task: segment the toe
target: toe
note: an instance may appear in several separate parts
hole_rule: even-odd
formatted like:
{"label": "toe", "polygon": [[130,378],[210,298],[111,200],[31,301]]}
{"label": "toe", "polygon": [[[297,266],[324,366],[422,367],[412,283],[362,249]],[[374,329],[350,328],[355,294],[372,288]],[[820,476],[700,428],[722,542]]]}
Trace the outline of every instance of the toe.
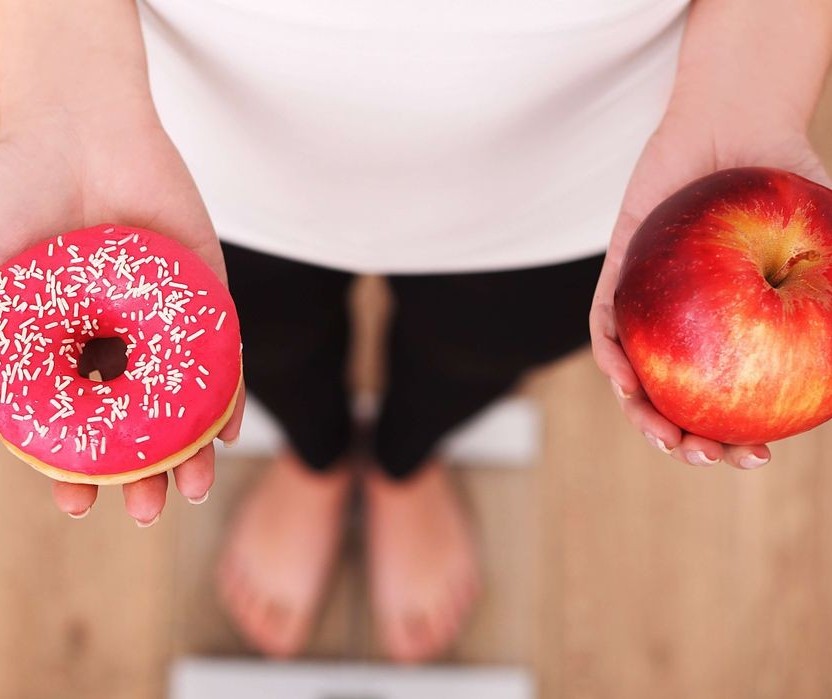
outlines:
{"label": "toe", "polygon": [[265,602],[250,585],[245,575],[240,575],[236,583],[236,589],[228,591],[228,610],[235,623],[236,628],[240,636],[248,645],[257,650],[262,650],[262,640],[261,627],[267,606]]}
{"label": "toe", "polygon": [[268,615],[268,630],[270,641],[270,646],[274,655],[284,659],[293,657],[299,654],[305,647],[309,632],[309,617],[298,609],[294,609],[281,605],[273,604],[274,611]]}
{"label": "toe", "polygon": [[403,660],[407,662],[423,662],[431,656],[435,644],[430,616],[426,611],[420,611],[409,612],[404,618],[403,622],[406,641],[406,648]]}
{"label": "toe", "polygon": [[52,495],[58,509],[74,518],[80,518],[88,514],[96,499],[98,490],[97,486],[84,484],[74,484],[52,481]]}
{"label": "toe", "polygon": [[396,662],[406,663],[412,661],[413,650],[404,617],[391,614],[381,623],[381,632],[382,642],[389,657]]}
{"label": "toe", "polygon": [[429,653],[429,658],[435,658],[443,654],[455,639],[460,623],[460,615],[454,600],[449,591],[444,598],[436,600],[429,616],[429,627],[431,638]]}
{"label": "toe", "polygon": [[216,587],[222,602],[230,609],[237,592],[240,588],[242,580],[241,570],[234,557],[230,552],[226,551],[220,559],[216,567],[215,574]]}

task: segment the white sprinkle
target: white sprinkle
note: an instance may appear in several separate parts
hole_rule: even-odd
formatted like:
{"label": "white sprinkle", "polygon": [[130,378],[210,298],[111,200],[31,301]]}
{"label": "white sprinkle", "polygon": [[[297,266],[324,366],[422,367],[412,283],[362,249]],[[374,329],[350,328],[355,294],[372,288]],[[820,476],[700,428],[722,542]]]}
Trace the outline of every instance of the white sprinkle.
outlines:
{"label": "white sprinkle", "polygon": [[199,295],[204,296],[208,295],[208,292],[205,290],[198,290],[197,293]]}
{"label": "white sprinkle", "polygon": [[188,342],[192,341],[198,337],[205,333],[205,332],[204,328],[190,335],[186,338]]}
{"label": "white sprinkle", "polygon": [[142,460],[145,460],[146,458],[145,454],[141,451],[138,451],[137,454],[138,458]]}
{"label": "white sprinkle", "polygon": [[61,450],[63,445],[62,443],[58,443],[51,449],[51,453],[56,453]]}
{"label": "white sprinkle", "polygon": [[226,316],[226,312],[224,310],[220,315],[216,326],[216,330],[219,331],[224,321]]}
{"label": "white sprinkle", "polygon": [[207,388],[205,383],[202,379],[201,377],[196,377],[196,382],[202,389],[206,389]]}
{"label": "white sprinkle", "polygon": [[30,444],[34,436],[34,432],[32,431],[33,432],[29,432],[27,436],[23,442],[22,442],[20,446],[24,448]]}
{"label": "white sprinkle", "polygon": [[61,430],[60,437],[62,440],[66,438],[68,427],[67,425],[64,425]]}
{"label": "white sprinkle", "polygon": [[53,243],[49,243],[48,248],[48,255],[50,258],[53,254],[54,250],[54,245]]}
{"label": "white sprinkle", "polygon": [[100,451],[103,456],[106,452],[106,437],[102,435]]}
{"label": "white sprinkle", "polygon": [[202,365],[198,365],[198,370],[203,374],[207,376],[209,375],[209,371]]}
{"label": "white sprinkle", "polygon": [[135,443],[141,443],[149,440],[151,436],[147,435],[145,435],[135,439]]}
{"label": "white sprinkle", "polygon": [[181,406],[178,411],[178,415],[177,413],[178,418],[182,418],[185,412],[185,406]]}

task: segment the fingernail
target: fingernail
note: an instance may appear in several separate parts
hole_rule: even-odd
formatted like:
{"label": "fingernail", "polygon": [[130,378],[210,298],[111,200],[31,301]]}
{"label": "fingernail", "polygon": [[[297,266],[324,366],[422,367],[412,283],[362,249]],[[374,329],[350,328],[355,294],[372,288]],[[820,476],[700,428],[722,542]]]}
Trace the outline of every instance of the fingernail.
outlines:
{"label": "fingernail", "polygon": [[225,441],[223,441],[223,444],[225,448],[231,448],[235,445],[236,445],[239,440],[239,433],[238,435],[233,438],[233,439]]}
{"label": "fingernail", "polygon": [[761,457],[754,454],[748,454],[740,459],[740,466],[744,469],[748,470],[757,468],[767,463],[770,459]]}
{"label": "fingernail", "polygon": [[198,505],[202,504],[208,500],[210,493],[210,489],[204,493],[204,495],[198,498],[187,498],[188,502],[194,505]]}
{"label": "fingernail", "polygon": [[161,511],[151,520],[147,522],[143,522],[139,520],[135,520],[136,524],[139,528],[148,528],[156,524],[159,520],[161,516]]}
{"label": "fingernail", "polygon": [[705,466],[709,466],[718,462],[718,459],[712,459],[706,456],[704,452],[700,450],[695,450],[687,452],[686,457],[687,461],[692,465]]}
{"label": "fingernail", "polygon": [[651,445],[656,448],[660,450],[666,454],[670,454],[672,452],[661,439],[654,435],[648,432],[643,432],[644,436]]}
{"label": "fingernail", "polygon": [[609,379],[613,390],[617,397],[621,399],[626,399],[627,397],[622,388],[614,379]]}
{"label": "fingernail", "polygon": [[66,513],[70,518],[75,519],[83,519],[91,512],[92,506],[90,506],[83,511],[78,513]]}

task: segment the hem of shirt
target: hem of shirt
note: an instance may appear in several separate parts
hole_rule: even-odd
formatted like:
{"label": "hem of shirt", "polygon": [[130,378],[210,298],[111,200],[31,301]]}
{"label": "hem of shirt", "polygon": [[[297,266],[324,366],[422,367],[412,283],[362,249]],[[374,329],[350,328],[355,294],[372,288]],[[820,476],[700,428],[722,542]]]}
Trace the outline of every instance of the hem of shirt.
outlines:
{"label": "hem of shirt", "polygon": [[[279,244],[284,241],[271,239],[268,246],[260,244],[262,240],[261,236],[240,235],[240,229],[236,227],[214,223],[219,237],[222,241],[261,253],[329,269],[361,275],[411,275],[456,274],[511,271],[561,264],[605,254],[607,245],[596,243],[564,252],[554,252],[550,255],[532,254],[501,255],[501,259],[473,259],[469,262],[461,262],[457,259],[451,260],[437,255],[436,259],[415,261],[392,260],[370,261],[340,249],[336,254],[330,249],[327,254],[310,246],[305,248],[295,245],[287,248]],[[460,258],[465,253],[456,253],[453,258]]]}

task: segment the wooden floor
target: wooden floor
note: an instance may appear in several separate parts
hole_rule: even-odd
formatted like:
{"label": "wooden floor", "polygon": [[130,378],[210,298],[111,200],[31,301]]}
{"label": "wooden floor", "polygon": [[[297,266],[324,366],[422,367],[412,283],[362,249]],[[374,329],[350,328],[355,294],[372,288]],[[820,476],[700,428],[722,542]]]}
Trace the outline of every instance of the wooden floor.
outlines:
{"label": "wooden floor", "polygon": [[[758,472],[687,468],[651,450],[624,421],[587,353],[580,353],[539,377],[531,389],[545,413],[546,437],[540,464],[526,470],[460,469],[457,474],[481,531],[487,567],[487,596],[451,660],[528,665],[535,670],[543,699],[825,699],[832,696],[832,425],[774,446],[774,463]],[[90,517],[76,523],[52,510],[44,478],[4,455],[0,459],[0,699],[162,699],[169,660],[182,653],[235,654],[245,652],[216,607],[210,573],[229,510],[262,463],[225,460],[209,503],[194,508],[173,497],[160,524],[149,530],[138,530],[124,514],[118,490],[107,490]],[[360,539],[356,525],[313,648],[314,657],[377,658],[365,597]],[[814,129],[828,162],[832,163],[832,139],[823,138],[832,121],[832,102],[826,100]],[[365,353],[357,365],[365,380],[374,359]]]}

